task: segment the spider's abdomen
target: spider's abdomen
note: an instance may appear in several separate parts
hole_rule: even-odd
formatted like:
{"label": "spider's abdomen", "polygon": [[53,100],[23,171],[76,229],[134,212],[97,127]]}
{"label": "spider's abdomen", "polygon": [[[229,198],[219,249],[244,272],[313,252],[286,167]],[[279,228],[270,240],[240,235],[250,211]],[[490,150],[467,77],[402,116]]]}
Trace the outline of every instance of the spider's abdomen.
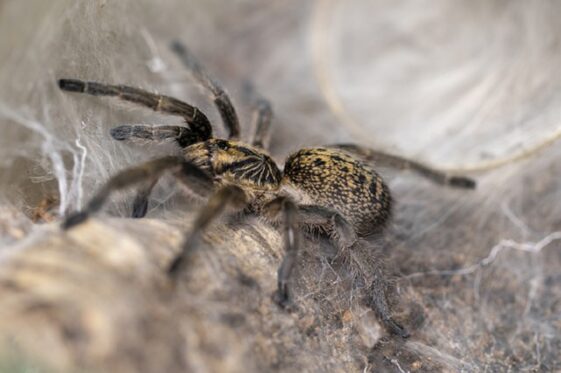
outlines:
{"label": "spider's abdomen", "polygon": [[350,221],[361,236],[365,236],[382,228],[391,214],[391,196],[388,188],[379,175],[370,167],[362,162],[339,150],[323,148],[308,148],[299,151],[288,158],[285,165],[283,182],[291,185],[305,194],[310,203],[321,205],[332,209],[340,213]]}

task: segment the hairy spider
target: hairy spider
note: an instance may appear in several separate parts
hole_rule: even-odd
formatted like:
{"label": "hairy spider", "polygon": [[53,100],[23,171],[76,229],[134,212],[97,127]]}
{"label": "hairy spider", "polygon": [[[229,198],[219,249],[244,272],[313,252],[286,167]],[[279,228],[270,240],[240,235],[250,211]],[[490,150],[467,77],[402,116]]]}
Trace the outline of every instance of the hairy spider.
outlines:
{"label": "hairy spider", "polygon": [[[211,93],[215,104],[229,133],[228,140],[213,138],[211,125],[205,114],[195,107],[174,98],[123,85],[111,85],[63,78],[57,82],[62,90],[100,96],[111,96],[149,108],[157,112],[184,117],[187,126],[122,125],[112,129],[111,134],[115,140],[141,139],[158,141],[173,140],[183,149],[182,156],[169,156],[153,160],[120,172],[111,178],[91,199],[84,210],[70,214],[63,223],[63,228],[67,229],[82,222],[91,214],[99,210],[112,192],[137,184],[141,185],[134,201],[132,216],[138,218],[146,214],[150,192],[162,174],[168,171],[195,193],[207,198],[206,206],[198,214],[191,230],[186,236],[181,251],[168,267],[169,274],[174,278],[182,271],[202,231],[229,206],[240,212],[261,214],[283,222],[286,254],[278,270],[278,288],[273,299],[284,308],[289,302],[289,280],[295,264],[301,239],[299,229],[304,226],[317,228],[329,237],[339,251],[357,245],[359,239],[381,230],[391,215],[392,200],[389,188],[369,164],[376,163],[413,170],[441,184],[464,188],[474,188],[476,183],[467,177],[449,175],[416,162],[351,144],[341,144],[325,147],[305,148],[289,156],[282,171],[264,149],[271,126],[272,112],[271,105],[248,84],[246,88],[254,109],[255,131],[251,145],[239,141],[240,127],[234,107],[225,91],[216,81],[212,80],[194,56],[180,42],[174,42],[171,47],[192,74],[195,80]],[[385,283],[378,267],[371,285],[371,304],[384,325],[392,332],[406,338],[409,332],[392,318],[385,291]]]}

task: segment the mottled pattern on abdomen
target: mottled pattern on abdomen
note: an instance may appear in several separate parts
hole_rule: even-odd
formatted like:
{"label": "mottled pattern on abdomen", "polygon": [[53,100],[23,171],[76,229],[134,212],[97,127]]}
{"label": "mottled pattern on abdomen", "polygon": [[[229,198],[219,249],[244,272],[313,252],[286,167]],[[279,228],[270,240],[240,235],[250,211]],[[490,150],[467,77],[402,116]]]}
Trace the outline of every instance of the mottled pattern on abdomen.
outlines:
{"label": "mottled pattern on abdomen", "polygon": [[313,203],[331,208],[345,216],[353,225],[360,236],[365,236],[382,228],[390,216],[391,212],[391,196],[388,188],[380,177],[371,167],[343,152],[337,149],[317,148],[307,148],[293,154],[288,158],[285,165],[283,183],[289,183],[306,193]]}

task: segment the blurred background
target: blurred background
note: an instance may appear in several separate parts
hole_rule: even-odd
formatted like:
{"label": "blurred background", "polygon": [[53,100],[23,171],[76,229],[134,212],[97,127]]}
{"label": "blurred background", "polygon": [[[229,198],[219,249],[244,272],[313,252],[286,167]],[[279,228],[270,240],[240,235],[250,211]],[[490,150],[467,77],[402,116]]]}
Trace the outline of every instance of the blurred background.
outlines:
{"label": "blurred background", "polygon": [[[417,334],[404,346],[382,339],[364,343],[365,324],[352,323],[345,333],[361,335],[364,354],[343,353],[328,367],[342,369],[402,371],[552,371],[561,368],[557,352],[561,346],[561,279],[560,275],[561,203],[561,107],[561,3],[493,0],[418,1],[358,0],[270,1],[248,0],[222,1],[42,0],[0,0],[0,243],[5,254],[42,237],[36,231],[65,212],[79,208],[110,175],[129,165],[176,151],[172,146],[136,146],[113,142],[108,129],[123,123],[178,124],[177,119],[110,101],[59,92],[55,80],[65,77],[136,86],[177,97],[201,107],[215,125],[216,135],[225,135],[217,111],[167,47],[174,38],[187,44],[216,79],[225,85],[238,110],[245,139],[251,132],[250,111],[242,96],[242,82],[249,78],[273,104],[275,116],[270,151],[280,165],[288,154],[304,146],[354,141],[478,179],[478,190],[469,193],[437,187],[411,174],[382,170],[394,192],[397,208],[383,251],[394,274],[403,309],[415,309]],[[173,213],[177,190],[169,180],[158,189],[149,214],[164,221]],[[112,215],[126,216],[130,208],[130,196],[118,195],[108,209]],[[302,360],[284,367],[279,357],[274,369],[313,371],[319,360]],[[326,354],[330,346],[306,347],[309,353]],[[257,366],[271,368],[274,358],[265,356]]]}

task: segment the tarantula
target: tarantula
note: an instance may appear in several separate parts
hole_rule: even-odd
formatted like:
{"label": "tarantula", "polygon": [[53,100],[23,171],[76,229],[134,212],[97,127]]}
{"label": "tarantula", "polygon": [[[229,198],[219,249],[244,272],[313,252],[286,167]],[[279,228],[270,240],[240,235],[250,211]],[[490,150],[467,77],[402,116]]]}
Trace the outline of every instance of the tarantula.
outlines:
{"label": "tarantula", "polygon": [[[206,206],[198,214],[193,227],[186,236],[181,251],[169,266],[169,273],[174,279],[184,267],[203,230],[229,206],[238,211],[264,215],[274,220],[280,217],[284,227],[286,253],[278,271],[278,288],[273,298],[282,308],[290,302],[289,280],[295,264],[301,239],[299,229],[304,226],[318,228],[331,239],[338,250],[352,248],[358,240],[382,229],[391,215],[392,200],[390,191],[382,179],[370,165],[374,162],[414,170],[438,183],[463,188],[474,188],[476,183],[467,177],[449,175],[410,160],[350,144],[342,144],[302,149],[289,156],[282,171],[265,151],[265,143],[271,128],[272,111],[270,103],[248,85],[246,89],[254,109],[255,131],[251,145],[239,141],[240,127],[234,106],[223,88],[210,77],[188,49],[177,41],[171,47],[192,74],[195,80],[211,93],[215,104],[229,133],[228,140],[213,137],[211,124],[203,112],[193,106],[174,98],[123,85],[110,85],[71,79],[59,79],[58,84],[63,91],[78,92],[98,96],[111,96],[146,107],[158,112],[182,117],[187,125],[170,126],[124,125],[113,128],[110,133],[114,139],[120,141],[137,138],[156,141],[173,140],[183,149],[182,156],[169,156],[153,160],[120,172],[114,176],[97,192],[84,209],[68,215],[62,225],[65,230],[84,221],[91,214],[99,210],[112,192],[137,184],[141,185],[134,201],[132,216],[136,218],[144,217],[147,211],[149,195],[162,174],[169,172],[196,194],[207,197]],[[393,319],[386,298],[384,281],[377,272],[372,289],[372,305],[384,325],[392,332],[405,338],[409,335],[406,329]]]}

